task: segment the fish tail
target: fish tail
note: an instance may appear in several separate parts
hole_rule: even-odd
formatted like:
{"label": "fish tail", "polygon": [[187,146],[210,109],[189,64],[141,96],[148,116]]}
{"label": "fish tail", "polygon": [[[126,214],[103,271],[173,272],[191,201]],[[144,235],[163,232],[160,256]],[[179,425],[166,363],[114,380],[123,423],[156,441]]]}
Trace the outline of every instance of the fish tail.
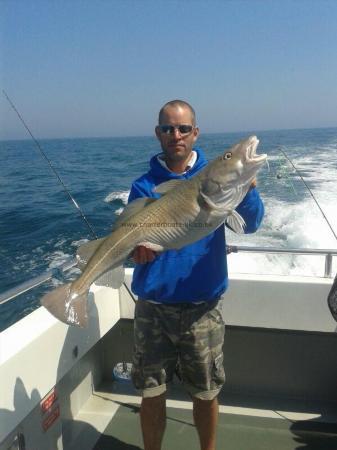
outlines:
{"label": "fish tail", "polygon": [[53,315],[58,319],[63,322],[70,325],[75,325],[80,327],[84,327],[88,324],[87,301],[88,292],[87,291],[81,294],[72,291],[72,283],[68,283],[59,287],[44,295],[41,300],[41,304]]}

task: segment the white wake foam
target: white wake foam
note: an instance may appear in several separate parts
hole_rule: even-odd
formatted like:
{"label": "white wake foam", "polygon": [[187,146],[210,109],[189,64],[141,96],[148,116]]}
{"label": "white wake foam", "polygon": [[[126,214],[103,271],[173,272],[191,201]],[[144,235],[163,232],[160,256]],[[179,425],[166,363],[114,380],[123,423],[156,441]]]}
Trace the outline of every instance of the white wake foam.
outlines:
{"label": "white wake foam", "polygon": [[[276,200],[271,197],[264,198],[265,208],[265,215],[263,226],[256,234],[240,236],[228,233],[228,243],[233,244],[253,246],[291,248],[302,249],[337,249],[337,241],[330,228],[309,192],[295,171],[284,169],[285,175],[291,174],[291,178],[285,180],[293,190],[295,197],[295,202]],[[293,161],[308,185],[335,233],[337,235],[337,172],[336,168],[337,154],[337,148],[335,144],[310,153],[306,149],[302,148],[304,155],[298,157]],[[268,274],[315,276],[323,276],[325,260],[324,256],[275,255],[271,254],[265,255],[245,253],[229,255],[228,264],[230,273],[238,272]],[[333,276],[337,270],[337,257],[333,257]]]}
{"label": "white wake foam", "polygon": [[[60,250],[56,250],[48,255],[47,260],[49,261],[48,268],[51,269],[56,269],[60,267],[60,266],[74,257],[74,254],[67,253]],[[68,281],[72,281],[79,276],[81,272],[77,266],[74,266],[65,273],[63,274]],[[64,280],[60,280],[56,278],[51,278],[52,285],[57,286],[64,283]],[[76,242],[71,243],[77,247],[76,244],[82,241],[84,242],[88,240],[84,239]],[[57,247],[57,244],[54,246]]]}
{"label": "white wake foam", "polygon": [[104,202],[109,203],[114,202],[112,201],[118,200],[122,201],[122,202],[125,206],[127,203],[130,192],[131,191],[115,191],[110,193],[105,197]]}
{"label": "white wake foam", "polygon": [[115,213],[117,215],[119,215],[123,212],[124,208],[120,208],[116,210]]}

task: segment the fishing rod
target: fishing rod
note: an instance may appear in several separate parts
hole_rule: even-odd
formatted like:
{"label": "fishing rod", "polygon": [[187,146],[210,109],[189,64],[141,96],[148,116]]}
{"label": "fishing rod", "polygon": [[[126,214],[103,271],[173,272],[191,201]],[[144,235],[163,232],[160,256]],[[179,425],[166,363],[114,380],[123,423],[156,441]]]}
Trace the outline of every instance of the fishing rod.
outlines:
{"label": "fishing rod", "polygon": [[294,169],[306,187],[314,201],[319,209],[330,229],[332,233],[336,240],[337,242],[337,235],[334,230],[325,214],[314,195],[312,191],[304,179],[300,172],[296,167],[293,162],[290,158],[282,148],[283,147],[279,147],[279,150],[284,156]]}
{"label": "fishing rod", "polygon": [[[12,101],[9,97],[5,90],[2,90],[3,93],[10,105],[17,115],[27,131],[28,132],[43,158],[46,160],[50,168],[62,186],[68,197],[79,213],[84,222],[92,235],[94,239],[98,239],[98,237],[92,226],[89,222],[81,208],[72,195],[60,176],[43,150],[40,144],[34,136],[30,129],[21,115]],[[137,303],[131,291],[124,281],[123,284],[124,286],[134,302]]]}
{"label": "fishing rod", "polygon": [[[315,202],[320,211],[329,227],[337,242],[337,236],[329,221],[310,188],[302,176],[300,172],[296,167],[290,158],[282,148],[283,147],[279,147],[279,149],[298,175],[308,190],[311,196]],[[328,306],[333,317],[336,322],[337,320],[337,274],[336,274],[332,285],[328,295],[327,300]]]}
{"label": "fishing rod", "polygon": [[91,233],[95,239],[99,239],[95,232],[93,228],[87,219],[84,213],[74,198],[65,184],[47,156],[43,150],[41,146],[30,130],[23,118],[5,91],[3,89],[3,93],[10,105],[17,115],[31,137],[43,158],[44,158],[52,171],[62,186],[65,192],[70,200],[78,211],[85,223]]}

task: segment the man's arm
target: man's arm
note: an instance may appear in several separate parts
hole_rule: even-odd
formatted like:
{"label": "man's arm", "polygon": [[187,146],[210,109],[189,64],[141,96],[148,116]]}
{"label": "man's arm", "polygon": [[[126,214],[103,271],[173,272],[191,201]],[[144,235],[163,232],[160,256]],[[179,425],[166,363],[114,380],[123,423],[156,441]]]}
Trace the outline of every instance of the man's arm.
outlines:
{"label": "man's arm", "polygon": [[131,188],[128,199],[128,204],[132,202],[134,200],[138,198],[146,197],[150,197],[152,195],[149,195],[147,191],[144,188],[144,186],[140,186],[137,182],[134,182],[131,187]]}
{"label": "man's arm", "polygon": [[236,210],[246,222],[245,232],[246,234],[253,233],[258,229],[261,224],[264,214],[264,206],[257,189],[256,188],[256,180],[254,180],[251,185],[250,189],[242,201],[238,206]]}

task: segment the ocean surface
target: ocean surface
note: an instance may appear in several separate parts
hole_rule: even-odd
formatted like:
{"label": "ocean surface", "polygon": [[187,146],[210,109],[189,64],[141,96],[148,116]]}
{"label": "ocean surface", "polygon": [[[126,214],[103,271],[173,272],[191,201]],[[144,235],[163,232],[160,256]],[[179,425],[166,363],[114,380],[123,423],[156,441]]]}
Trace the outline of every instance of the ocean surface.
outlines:
{"label": "ocean surface", "polygon": [[[321,129],[289,130],[216,134],[205,134],[200,136],[198,143],[210,160],[240,139],[254,133],[260,138],[259,153],[268,153],[270,166],[265,165],[258,174],[258,187],[265,204],[266,213],[263,225],[256,234],[240,236],[228,231],[227,243],[254,246],[292,248],[337,248],[337,242],[304,183],[280,150],[282,148],[293,162],[309,186],[337,234],[337,128]],[[83,220],[31,140],[0,141],[0,293],[61,264],[75,255],[78,246],[92,237]],[[126,137],[122,138],[103,138],[40,140],[40,144],[64,182],[84,212],[88,220],[99,237],[108,234],[116,218],[126,204],[132,180],[147,171],[150,157],[161,150],[155,137]],[[239,272],[272,274],[317,275],[322,276],[324,272],[324,258],[319,256],[266,255],[241,253],[228,255],[229,273]],[[49,283],[0,306],[0,330],[4,329],[39,306],[39,300],[43,292],[58,281],[54,280]],[[70,277],[76,276],[77,268],[69,272]],[[335,257],[332,272],[337,270]]]}

